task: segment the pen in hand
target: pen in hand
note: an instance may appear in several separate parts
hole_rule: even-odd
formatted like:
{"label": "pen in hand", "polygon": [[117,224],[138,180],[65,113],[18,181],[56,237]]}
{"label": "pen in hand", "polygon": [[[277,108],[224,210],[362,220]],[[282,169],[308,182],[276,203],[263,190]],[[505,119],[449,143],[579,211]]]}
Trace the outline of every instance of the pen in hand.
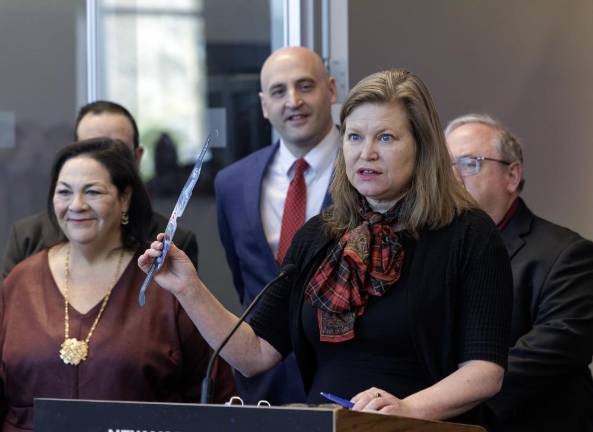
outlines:
{"label": "pen in hand", "polygon": [[320,395],[325,398],[346,408],[351,409],[354,405],[354,403],[350,401],[337,396],[330,393],[320,392]]}

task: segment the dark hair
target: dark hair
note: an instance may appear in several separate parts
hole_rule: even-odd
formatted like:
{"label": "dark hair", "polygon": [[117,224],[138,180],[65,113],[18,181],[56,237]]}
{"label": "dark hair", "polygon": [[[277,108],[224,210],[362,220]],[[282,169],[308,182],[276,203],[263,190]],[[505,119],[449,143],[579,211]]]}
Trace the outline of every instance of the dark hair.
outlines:
{"label": "dark hair", "polygon": [[135,119],[127,109],[121,105],[114,102],[103,100],[99,100],[87,104],[81,107],[78,112],[74,129],[75,133],[74,139],[78,141],[77,131],[80,121],[89,113],[97,114],[108,113],[119,114],[125,116],[129,121],[133,130],[133,146],[136,150],[139,146],[139,131]]}
{"label": "dark hair", "polygon": [[[416,162],[410,188],[403,198],[400,222],[405,228],[415,233],[424,228],[434,230],[449,224],[457,214],[466,209],[476,207],[475,202],[454,177],[451,161],[435,105],[425,84],[415,75],[405,69],[393,69],[375,73],[361,80],[350,92],[340,112],[340,135],[344,136],[347,119],[354,109],[365,104],[400,104],[405,111],[416,146]],[[358,212],[359,194],[347,178],[343,152],[340,148],[331,187],[333,205],[324,215],[332,233],[338,235],[357,226],[360,222],[360,217]]]}
{"label": "dark hair", "polygon": [[47,208],[48,214],[55,227],[59,229],[53,204],[53,198],[59,175],[64,164],[70,159],[81,156],[94,159],[106,168],[110,175],[112,183],[117,189],[119,194],[123,193],[128,186],[132,189],[128,211],[129,221],[128,225],[122,225],[122,242],[125,248],[134,250],[144,245],[149,228],[152,212],[149,196],[140,178],[135,165],[133,154],[127,145],[120,140],[105,138],[95,138],[76,142],[65,147],[59,151],[55,158],[52,166],[50,187],[48,195]]}

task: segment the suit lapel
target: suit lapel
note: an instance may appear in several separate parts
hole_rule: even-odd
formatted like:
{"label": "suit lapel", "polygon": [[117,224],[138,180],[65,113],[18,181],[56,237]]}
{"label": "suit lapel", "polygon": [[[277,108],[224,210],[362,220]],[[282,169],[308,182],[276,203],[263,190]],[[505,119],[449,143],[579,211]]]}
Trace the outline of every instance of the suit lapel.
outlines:
{"label": "suit lapel", "polygon": [[[264,149],[253,162],[249,172],[245,177],[243,194],[246,212],[245,217],[258,243],[267,256],[266,259],[276,265],[276,261],[273,255],[266,238],[261,219],[260,207],[262,188],[262,181],[267,169],[279,147],[279,141],[274,144]],[[331,194],[328,188],[322,206],[323,211],[332,204]]]}
{"label": "suit lapel", "polygon": [[528,209],[523,200],[519,198],[520,202],[515,215],[512,217],[507,226],[501,233],[504,242],[511,260],[516,254],[525,244],[523,237],[530,232],[534,217],[533,213]]}
{"label": "suit lapel", "polygon": [[253,162],[253,164],[250,168],[250,172],[245,177],[243,195],[245,200],[246,218],[249,225],[256,239],[257,243],[261,245],[262,250],[267,255],[266,259],[271,262],[275,263],[275,260],[266,238],[261,219],[260,205],[262,189],[262,181],[268,166],[279,147],[279,142],[266,148],[258,156]]}
{"label": "suit lapel", "polygon": [[332,198],[331,195],[331,184],[333,183],[335,172],[335,167],[334,165],[330,179],[329,185],[322,203],[321,211],[319,212],[323,212],[326,209],[333,204]]}
{"label": "suit lapel", "polygon": [[330,191],[334,173],[332,173],[332,176],[330,180],[330,186],[326,192],[322,205],[321,210],[321,212],[328,208],[331,204],[332,206],[332,199]]}

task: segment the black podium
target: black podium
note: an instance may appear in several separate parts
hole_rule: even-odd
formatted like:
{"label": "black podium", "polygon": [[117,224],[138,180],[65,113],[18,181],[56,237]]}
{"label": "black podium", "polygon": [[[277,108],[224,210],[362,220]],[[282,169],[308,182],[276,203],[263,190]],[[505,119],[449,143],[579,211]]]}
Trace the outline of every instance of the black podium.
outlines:
{"label": "black podium", "polygon": [[408,418],[356,412],[338,408],[307,408],[239,406],[124,402],[46,399],[34,399],[34,432],[56,432],[73,431],[96,432],[350,432],[358,431],[387,432],[477,432],[485,430],[479,427],[443,422],[435,422]]}

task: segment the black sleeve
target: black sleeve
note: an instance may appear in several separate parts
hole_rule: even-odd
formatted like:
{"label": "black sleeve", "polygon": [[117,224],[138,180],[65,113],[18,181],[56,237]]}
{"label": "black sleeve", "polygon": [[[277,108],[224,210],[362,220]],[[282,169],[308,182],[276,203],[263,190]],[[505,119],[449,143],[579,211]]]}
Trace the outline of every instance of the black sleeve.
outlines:
{"label": "black sleeve", "polygon": [[587,367],[593,355],[593,242],[580,238],[563,249],[553,264],[544,282],[535,315],[532,329],[520,338],[510,350],[508,372],[505,378],[503,391],[488,404],[502,418],[515,407],[519,406],[535,394],[546,391],[549,380],[571,374],[588,373]]}
{"label": "black sleeve", "polygon": [[294,320],[300,320],[300,313],[298,309],[301,299],[302,288],[308,281],[308,272],[315,263],[312,258],[319,249],[319,244],[323,244],[325,238],[322,229],[321,218],[317,216],[308,221],[295,235],[283,262],[282,267],[291,264],[295,265],[297,270],[288,277],[278,281],[272,286],[262,298],[250,322],[256,334],[266,340],[285,357],[293,350],[290,328]]}
{"label": "black sleeve", "polygon": [[[295,277],[294,275],[278,281],[272,285],[262,298],[250,320],[250,324],[257,335],[267,341],[285,358],[292,350],[290,331],[289,315],[291,287],[294,282]],[[283,263],[287,262],[288,256]]]}
{"label": "black sleeve", "polygon": [[484,360],[494,362],[506,368],[511,325],[513,285],[511,268],[508,254],[498,231],[492,222],[479,217],[469,226],[461,253],[461,282],[458,300],[460,314],[458,323],[459,363],[474,360]]}

